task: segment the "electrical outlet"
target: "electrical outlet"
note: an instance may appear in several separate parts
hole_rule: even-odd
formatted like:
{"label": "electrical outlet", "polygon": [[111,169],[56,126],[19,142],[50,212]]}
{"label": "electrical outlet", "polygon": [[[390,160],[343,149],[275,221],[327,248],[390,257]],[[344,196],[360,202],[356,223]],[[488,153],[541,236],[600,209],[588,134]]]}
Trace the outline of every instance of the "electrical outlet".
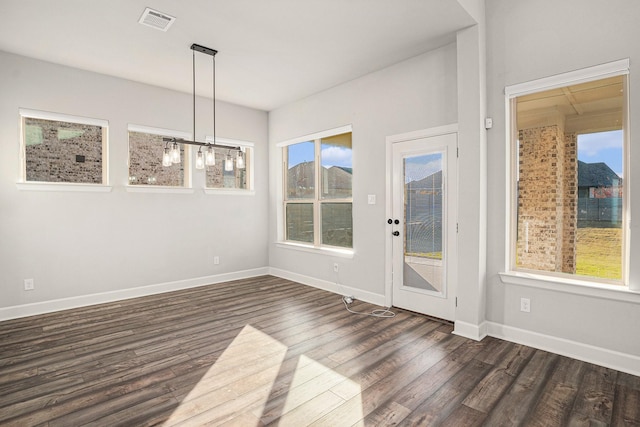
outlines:
{"label": "electrical outlet", "polygon": [[26,291],[33,290],[35,289],[34,280],[35,279],[24,279],[24,290]]}
{"label": "electrical outlet", "polygon": [[214,265],[218,265],[220,264],[220,260],[219,256],[214,256],[213,261]]}
{"label": "electrical outlet", "polygon": [[339,272],[339,265],[338,263],[334,263],[333,266],[334,273],[335,271],[336,273]]}
{"label": "electrical outlet", "polygon": [[520,301],[520,311],[529,313],[531,309],[530,300],[529,298],[521,298]]}

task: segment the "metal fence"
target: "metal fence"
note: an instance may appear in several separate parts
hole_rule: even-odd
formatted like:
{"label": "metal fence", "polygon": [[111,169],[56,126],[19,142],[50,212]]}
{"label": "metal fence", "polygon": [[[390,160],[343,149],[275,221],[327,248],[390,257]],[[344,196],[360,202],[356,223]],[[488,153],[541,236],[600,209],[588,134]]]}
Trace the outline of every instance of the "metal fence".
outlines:
{"label": "metal fence", "polygon": [[616,223],[620,222],[622,219],[622,198],[578,198],[578,221],[598,221]]}

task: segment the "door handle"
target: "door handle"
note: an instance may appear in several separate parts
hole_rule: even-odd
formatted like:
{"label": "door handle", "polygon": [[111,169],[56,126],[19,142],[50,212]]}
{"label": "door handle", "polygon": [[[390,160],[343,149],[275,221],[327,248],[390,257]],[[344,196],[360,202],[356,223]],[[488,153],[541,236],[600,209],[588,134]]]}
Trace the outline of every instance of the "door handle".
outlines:
{"label": "door handle", "polygon": [[400,232],[399,231],[395,231],[391,234],[393,234],[393,236],[399,236],[400,234]]}

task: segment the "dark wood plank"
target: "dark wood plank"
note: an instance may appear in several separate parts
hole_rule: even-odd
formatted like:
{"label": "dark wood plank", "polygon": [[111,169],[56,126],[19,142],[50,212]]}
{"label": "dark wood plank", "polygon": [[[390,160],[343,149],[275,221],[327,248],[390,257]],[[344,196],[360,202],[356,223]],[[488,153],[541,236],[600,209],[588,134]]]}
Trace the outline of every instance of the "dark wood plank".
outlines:
{"label": "dark wood plank", "polygon": [[[291,425],[301,426],[404,425],[639,425],[640,378],[489,337],[478,343],[451,334],[453,325],[398,309],[396,318],[384,319],[349,314],[337,295],[272,276],[263,276],[162,294],[0,322],[0,425],[58,425],[135,426],[219,425],[238,426]],[[370,312],[372,305],[356,300],[354,308]]]}
{"label": "dark wood plank", "polygon": [[615,383],[617,375],[616,371],[606,368],[593,365],[588,365],[582,380],[575,402],[573,413],[585,416],[590,420],[607,424],[611,422],[615,389]]}

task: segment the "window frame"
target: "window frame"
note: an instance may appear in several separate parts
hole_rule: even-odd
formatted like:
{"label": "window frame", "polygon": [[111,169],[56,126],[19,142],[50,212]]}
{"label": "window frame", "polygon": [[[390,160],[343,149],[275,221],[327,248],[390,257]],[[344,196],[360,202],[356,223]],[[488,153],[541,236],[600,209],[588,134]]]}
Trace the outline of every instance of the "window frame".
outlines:
{"label": "window frame", "polygon": [[[506,170],[505,257],[504,263],[505,269],[500,275],[503,282],[536,287],[543,282],[556,282],[564,286],[566,292],[577,293],[576,288],[591,288],[596,290],[596,295],[600,295],[597,290],[629,291],[629,259],[630,235],[629,231],[630,213],[630,191],[631,174],[629,168],[629,87],[628,83],[629,67],[629,58],[535,80],[505,87]],[[521,96],[617,76],[624,76],[623,123],[623,167],[625,184],[623,188],[622,233],[622,276],[620,281],[565,273],[520,268],[516,266],[517,209],[518,153],[518,130],[515,122],[516,114],[514,100]],[[548,284],[540,286],[546,288]]]}
{"label": "window frame", "polygon": [[[127,128],[127,183],[125,186],[127,192],[135,192],[142,193],[146,192],[159,193],[193,193],[192,183],[191,160],[191,146],[184,144],[184,155],[182,159],[184,170],[183,186],[178,186],[143,185],[137,184],[130,184],[129,178],[129,174],[131,146],[129,135],[130,132],[144,133],[161,136],[178,138],[187,140],[191,139],[191,133],[169,129],[128,123]],[[160,157],[159,162],[163,161]]]}
{"label": "window frame", "polygon": [[[24,108],[19,108],[19,139],[21,171],[20,172],[20,177],[16,185],[19,190],[34,191],[73,191],[96,192],[110,192],[112,188],[110,184],[109,163],[109,121],[107,120],[54,112]],[[101,146],[102,157],[101,161],[102,165],[101,183],[81,183],[46,181],[27,181],[27,176],[26,165],[27,161],[26,148],[26,132],[25,119],[27,118],[89,125],[94,126],[100,126],[102,129],[102,148]]]}
{"label": "window frame", "polygon": [[[292,139],[276,144],[282,159],[282,167],[280,175],[281,182],[279,188],[280,196],[278,214],[278,229],[279,243],[285,247],[294,248],[321,253],[351,257],[354,252],[354,239],[350,248],[323,244],[322,241],[321,211],[323,203],[350,203],[352,207],[352,220],[353,218],[353,186],[350,198],[322,198],[322,192],[321,139],[346,133],[352,133],[352,153],[353,151],[353,132],[351,124]],[[314,197],[306,199],[287,199],[287,190],[288,160],[285,147],[304,142],[314,142],[314,160],[315,164],[314,171]],[[308,243],[286,239],[286,208],[287,204],[313,204],[314,238],[313,243]]]}

